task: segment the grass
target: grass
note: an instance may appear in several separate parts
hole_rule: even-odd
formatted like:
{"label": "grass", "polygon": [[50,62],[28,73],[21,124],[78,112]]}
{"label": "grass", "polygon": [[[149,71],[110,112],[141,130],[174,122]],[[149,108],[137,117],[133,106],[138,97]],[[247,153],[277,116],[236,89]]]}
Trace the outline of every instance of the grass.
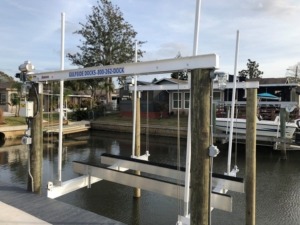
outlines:
{"label": "grass", "polygon": [[26,125],[26,122],[24,117],[4,117],[4,123],[3,125],[9,126],[13,126]]}
{"label": "grass", "polygon": [[[1,125],[8,126],[13,126],[26,125],[26,122],[25,117],[19,117],[14,116],[10,117],[4,117],[4,123]],[[58,114],[59,113],[54,113],[51,115],[47,114],[49,113],[44,113],[43,117],[45,121],[46,120],[49,120],[55,122],[57,122],[59,117]]]}

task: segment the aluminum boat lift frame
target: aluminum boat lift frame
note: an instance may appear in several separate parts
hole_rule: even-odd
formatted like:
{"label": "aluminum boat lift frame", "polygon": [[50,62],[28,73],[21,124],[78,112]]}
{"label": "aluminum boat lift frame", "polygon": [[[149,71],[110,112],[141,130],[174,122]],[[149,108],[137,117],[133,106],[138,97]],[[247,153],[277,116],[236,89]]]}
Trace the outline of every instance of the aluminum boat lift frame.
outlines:
{"label": "aluminum boat lift frame", "polygon": [[[189,71],[195,69],[209,69],[214,70],[219,68],[219,57],[215,54],[208,54],[202,55],[172,59],[134,63],[84,68],[69,70],[52,71],[34,74],[30,79],[35,82],[40,82],[72,80],[110,77],[114,77],[140,75],[149,75],[166,73],[170,73],[178,71]],[[122,171],[130,169],[132,163],[127,163],[129,168],[119,167],[119,161],[114,163],[108,168],[101,168],[101,171],[89,165],[85,165],[74,163],[75,172],[78,168],[82,168],[77,171],[85,175],[63,182],[58,185],[54,185],[52,181],[48,183],[48,192],[47,194],[49,198],[55,198],[79,189],[84,187],[88,187],[92,184],[101,180],[101,175],[104,176],[116,169]],[[229,188],[234,190],[235,183],[231,183],[231,185],[227,186],[228,178],[215,178],[215,186],[222,190]],[[231,196],[213,194],[211,198],[217,200],[215,201],[227,199],[226,207],[220,207],[224,210],[231,211],[232,205]],[[133,183],[129,186],[140,187],[143,182],[149,182],[142,177],[139,179],[135,178],[131,178]],[[257,88],[259,83],[246,82],[240,85],[244,85],[244,88]],[[110,181],[121,183],[123,182],[126,175],[122,176],[121,174],[117,179]],[[165,182],[155,181],[160,185],[162,190],[166,187]],[[148,155],[143,155],[137,159],[148,160]],[[143,166],[140,165],[139,170],[144,171]],[[183,221],[185,225],[189,223],[188,217],[187,221]],[[156,188],[149,190],[155,192]],[[188,89],[190,87],[183,87]],[[109,172],[102,172],[106,170]],[[242,188],[244,185],[242,181]],[[178,187],[182,190],[184,188]],[[122,184],[129,185],[124,183]]]}

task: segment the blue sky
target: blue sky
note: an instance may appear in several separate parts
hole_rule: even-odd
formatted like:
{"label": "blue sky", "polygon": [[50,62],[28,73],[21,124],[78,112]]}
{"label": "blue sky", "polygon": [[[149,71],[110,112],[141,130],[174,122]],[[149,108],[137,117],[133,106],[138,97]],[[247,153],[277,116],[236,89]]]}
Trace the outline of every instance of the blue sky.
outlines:
{"label": "blue sky", "polygon": [[[220,70],[230,73],[234,73],[234,65],[236,34],[238,29],[240,33],[238,71],[246,68],[247,59],[255,60],[260,64],[259,68],[264,72],[263,77],[285,77],[288,68],[300,62],[300,31],[299,27],[300,15],[300,0],[202,0],[199,42],[198,54],[217,53],[220,57]],[[96,4],[96,0],[53,0],[49,1],[27,0],[1,0],[0,5],[0,70],[12,76],[18,71],[18,66],[26,60],[30,60],[35,66],[37,72],[60,69],[60,42],[61,12],[65,12],[66,22],[65,53],[76,53],[80,37],[72,33],[80,28],[79,22],[85,23],[87,15],[91,14],[91,7]],[[142,46],[146,53],[141,61],[155,60],[173,58],[180,52],[182,56],[192,56],[193,49],[194,27],[196,0],[112,0],[113,4],[119,6],[126,21],[131,24],[138,33],[137,39],[148,42]],[[65,69],[74,68],[66,58],[65,63]]]}

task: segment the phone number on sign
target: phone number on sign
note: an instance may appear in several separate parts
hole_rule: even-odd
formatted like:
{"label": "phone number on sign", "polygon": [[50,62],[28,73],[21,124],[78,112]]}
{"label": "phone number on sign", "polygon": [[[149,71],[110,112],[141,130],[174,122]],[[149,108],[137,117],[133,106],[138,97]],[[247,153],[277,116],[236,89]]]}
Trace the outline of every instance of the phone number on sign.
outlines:
{"label": "phone number on sign", "polygon": [[105,75],[120,74],[124,74],[124,67],[119,67],[121,68],[111,68],[103,69],[93,70],[79,71],[69,72],[69,77],[83,77],[88,76]]}

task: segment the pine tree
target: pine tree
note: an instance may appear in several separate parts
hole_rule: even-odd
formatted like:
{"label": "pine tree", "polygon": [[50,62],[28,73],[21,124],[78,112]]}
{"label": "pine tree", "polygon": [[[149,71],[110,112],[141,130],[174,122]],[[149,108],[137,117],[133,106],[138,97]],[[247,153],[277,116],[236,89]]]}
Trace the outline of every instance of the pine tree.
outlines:
{"label": "pine tree", "polygon": [[[72,62],[72,64],[86,67],[111,65],[116,64],[133,62],[135,57],[135,46],[137,33],[129,23],[124,20],[123,15],[118,6],[113,6],[109,0],[98,0],[96,6],[92,6],[92,14],[87,16],[86,24],[80,23],[81,27],[82,28],[74,33],[79,34],[85,39],[81,40],[82,45],[78,47],[80,51],[75,54],[68,54],[67,56]],[[112,78],[99,78],[93,79],[85,80],[85,84],[91,91],[92,95],[92,99],[94,99],[96,91],[102,85],[103,88],[103,81],[105,81],[107,90],[106,89],[108,103],[111,101],[111,93],[113,88]],[[142,57],[144,52],[138,49],[138,57]],[[118,79],[120,84],[126,79],[123,77]],[[144,42],[139,41],[137,45],[141,46]]]}

